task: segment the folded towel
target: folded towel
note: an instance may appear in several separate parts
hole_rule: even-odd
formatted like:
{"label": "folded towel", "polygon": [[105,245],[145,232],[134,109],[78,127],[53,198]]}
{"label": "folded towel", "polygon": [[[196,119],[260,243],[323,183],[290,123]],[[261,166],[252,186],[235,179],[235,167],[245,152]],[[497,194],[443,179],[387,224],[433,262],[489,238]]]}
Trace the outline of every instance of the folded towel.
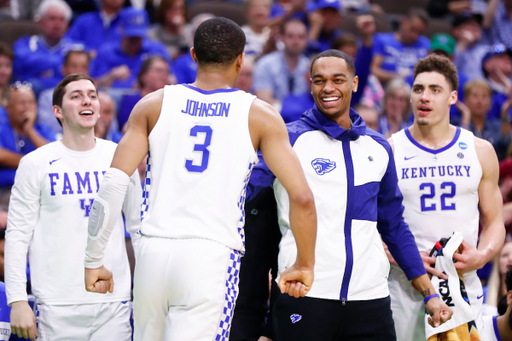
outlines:
{"label": "folded towel", "polygon": [[453,262],[453,255],[458,249],[463,240],[462,234],[458,232],[454,232],[443,247],[437,252],[435,269],[439,271],[445,273],[448,277],[447,281],[436,276],[432,277],[431,281],[436,291],[444,302],[452,309],[453,313],[452,318],[447,322],[436,328],[431,327],[428,323],[428,316],[426,313],[425,320],[426,338],[430,341],[480,341],[480,337],[477,330],[473,314],[465,288],[463,277],[458,275]]}

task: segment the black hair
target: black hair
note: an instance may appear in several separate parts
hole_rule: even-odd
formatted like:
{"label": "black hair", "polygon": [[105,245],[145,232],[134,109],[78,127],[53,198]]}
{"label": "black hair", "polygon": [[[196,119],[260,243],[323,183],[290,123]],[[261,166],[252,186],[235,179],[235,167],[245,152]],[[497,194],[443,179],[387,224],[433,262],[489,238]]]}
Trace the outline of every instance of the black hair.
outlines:
{"label": "black hair", "polygon": [[205,21],[198,26],[194,38],[194,49],[199,65],[211,65],[226,68],[232,65],[236,58],[243,53],[245,47],[246,39],[245,35],[241,28],[233,21],[222,17],[217,17]]}
{"label": "black hair", "polygon": [[344,59],[348,67],[353,74],[354,75],[356,74],[356,70],[354,62],[350,56],[349,56],[345,53],[338,50],[330,49],[319,54],[313,59],[311,63],[310,70],[311,76],[313,73],[313,67],[315,62],[319,59],[325,57],[334,57]]}

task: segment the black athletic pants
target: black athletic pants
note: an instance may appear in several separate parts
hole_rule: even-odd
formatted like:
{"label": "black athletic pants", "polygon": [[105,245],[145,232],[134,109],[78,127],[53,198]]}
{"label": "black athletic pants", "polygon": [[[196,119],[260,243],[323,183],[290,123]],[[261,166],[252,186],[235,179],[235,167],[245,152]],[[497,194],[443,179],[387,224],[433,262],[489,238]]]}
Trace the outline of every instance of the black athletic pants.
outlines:
{"label": "black athletic pants", "polygon": [[390,297],[365,301],[347,301],[344,306],[341,301],[306,297],[300,298],[295,298],[285,294],[279,294],[271,310],[274,336],[274,341],[396,341],[396,337],[390,304]]}

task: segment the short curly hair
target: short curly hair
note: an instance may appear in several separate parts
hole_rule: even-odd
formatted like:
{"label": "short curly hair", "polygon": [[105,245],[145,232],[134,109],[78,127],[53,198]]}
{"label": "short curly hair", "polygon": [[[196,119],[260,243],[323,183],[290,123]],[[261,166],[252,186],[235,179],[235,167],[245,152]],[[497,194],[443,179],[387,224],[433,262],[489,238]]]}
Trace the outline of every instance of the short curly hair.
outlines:
{"label": "short curly hair", "polygon": [[446,79],[451,86],[452,90],[457,90],[459,86],[459,82],[456,68],[452,62],[447,58],[443,56],[433,54],[423,58],[419,59],[415,66],[413,71],[414,77],[413,79],[415,80],[418,74],[426,72],[436,72],[445,76]]}

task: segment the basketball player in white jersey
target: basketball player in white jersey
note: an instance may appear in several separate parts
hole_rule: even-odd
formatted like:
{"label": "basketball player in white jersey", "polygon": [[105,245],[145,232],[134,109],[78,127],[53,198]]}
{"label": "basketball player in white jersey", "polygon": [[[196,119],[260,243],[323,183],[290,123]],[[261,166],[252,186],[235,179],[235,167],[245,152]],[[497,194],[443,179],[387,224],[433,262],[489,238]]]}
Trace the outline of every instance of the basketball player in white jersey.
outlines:
{"label": "basketball player in white jersey", "polygon": [[[411,98],[414,120],[412,126],[393,135],[389,140],[393,147],[400,188],[404,198],[404,218],[414,235],[426,269],[430,274],[445,279],[446,275],[434,269],[435,258],[429,257],[429,252],[438,240],[450,237],[455,230],[463,234],[462,254],[455,254],[457,271],[464,276],[465,283],[477,328],[482,330],[482,316],[481,311],[483,292],[476,270],[481,268],[497,254],[503,245],[505,232],[502,216],[502,199],[498,186],[498,160],[492,145],[485,140],[475,137],[468,131],[449,124],[450,106],[457,102],[458,79],[456,69],[448,59],[433,54],[418,61],[414,69],[414,80]],[[389,281],[397,341],[425,340],[423,297],[408,283],[402,270],[392,265]],[[449,300],[449,290],[441,295],[445,301]],[[479,220],[482,225],[482,232],[478,241]]]}
{"label": "basketball player in white jersey", "polygon": [[288,191],[291,204],[291,222],[299,251],[295,264],[281,274],[280,289],[296,297],[304,296],[311,287],[313,276],[316,217],[313,197],[296,156],[291,147],[283,120],[271,106],[242,91],[231,88],[240,73],[244,57],[245,35],[238,25],[226,18],[215,18],[203,22],[195,33],[192,57],[198,64],[197,78],[193,84],[168,86],[145,97],[134,108],[130,116],[127,133],[120,143],[110,169],[107,173],[91,214],[85,264],[86,287],[88,291],[104,292],[112,289],[113,281],[102,260],[111,227],[111,215],[117,214],[131,173],[149,151],[143,206],[144,216],[141,228],[142,237],[138,254],[134,283],[134,339],[151,341],[164,340],[228,340],[231,321],[237,294],[240,257],[244,249],[243,231],[245,190],[253,167],[257,161],[256,150],[260,149],[268,165]]}
{"label": "basketball player in white jersey", "polygon": [[[83,285],[83,253],[87,243],[87,224],[91,208],[99,190],[100,183],[112,160],[116,147],[115,143],[95,138],[93,128],[99,116],[99,104],[96,87],[88,75],[74,74],[67,77],[56,86],[53,97],[53,110],[63,127],[63,139],[49,144],[25,156],[21,161],[17,171],[10,201],[5,250],[5,274],[8,303],[11,307],[11,325],[13,334],[34,340],[37,334],[38,340],[131,340],[130,313],[130,297],[131,277],[125,245],[123,221],[119,211],[113,218],[115,224],[104,262],[115,271],[116,287],[112,293],[102,296],[87,292]],[[128,192],[123,208],[126,218],[126,225],[135,242],[140,224],[141,187],[138,172],[134,172],[129,179]],[[27,302],[26,283],[26,266],[27,252],[29,257],[32,290],[36,298],[35,316]]]}

